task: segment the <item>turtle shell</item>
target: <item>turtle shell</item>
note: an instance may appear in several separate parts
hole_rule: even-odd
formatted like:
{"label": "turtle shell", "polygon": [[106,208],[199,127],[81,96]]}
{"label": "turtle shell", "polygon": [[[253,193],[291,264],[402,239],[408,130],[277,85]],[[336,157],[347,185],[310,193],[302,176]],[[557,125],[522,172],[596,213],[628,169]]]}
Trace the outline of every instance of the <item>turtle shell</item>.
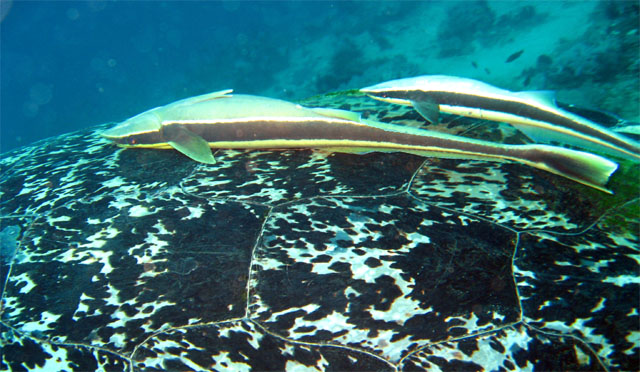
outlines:
{"label": "turtle shell", "polygon": [[[18,370],[300,370],[581,370],[636,369],[639,364],[639,238],[637,169],[623,170],[613,186],[616,195],[607,195],[545,172],[515,164],[425,158],[401,153],[331,154],[307,150],[269,151],[215,151],[216,165],[197,164],[173,150],[118,149],[96,135],[105,125],[39,142],[2,155],[0,188],[2,301],[0,335],[3,350],[0,369]],[[375,101],[352,92],[310,98],[302,104],[353,110],[379,120],[409,125],[424,124],[411,109]],[[447,116],[434,130],[518,144],[525,139],[509,126],[489,125]]]}

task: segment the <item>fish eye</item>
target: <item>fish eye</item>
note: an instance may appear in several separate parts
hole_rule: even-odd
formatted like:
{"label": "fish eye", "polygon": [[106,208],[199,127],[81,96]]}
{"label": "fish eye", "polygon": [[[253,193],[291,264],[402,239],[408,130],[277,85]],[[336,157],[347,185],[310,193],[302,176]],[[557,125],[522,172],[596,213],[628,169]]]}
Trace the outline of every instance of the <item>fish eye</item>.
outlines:
{"label": "fish eye", "polygon": [[135,145],[137,142],[135,138],[131,138],[130,137],[129,142],[131,145]]}

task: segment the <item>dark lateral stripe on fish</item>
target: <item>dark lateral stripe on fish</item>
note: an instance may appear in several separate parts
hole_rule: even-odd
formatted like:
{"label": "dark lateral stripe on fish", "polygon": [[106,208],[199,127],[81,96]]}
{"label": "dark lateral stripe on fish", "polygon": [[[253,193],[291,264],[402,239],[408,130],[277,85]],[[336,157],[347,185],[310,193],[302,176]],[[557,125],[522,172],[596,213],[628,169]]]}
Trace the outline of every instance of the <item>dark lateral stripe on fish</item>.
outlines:
{"label": "dark lateral stripe on fish", "polygon": [[516,101],[498,99],[475,95],[454,92],[438,91],[424,91],[416,90],[414,91],[390,91],[384,93],[385,97],[405,99],[413,101],[424,101],[433,100],[438,103],[443,102],[442,105],[475,108],[489,111],[502,112],[542,122],[550,123],[565,127],[579,133],[594,137],[606,142],[610,142],[633,153],[637,152],[637,149],[630,147],[628,143],[621,141],[614,137],[605,136],[599,131],[584,124],[579,123],[564,116],[547,111],[532,105]]}
{"label": "dark lateral stripe on fish", "polygon": [[[306,147],[310,141],[318,141],[320,147],[339,147],[357,143],[357,146],[436,152],[441,153],[484,154],[498,158],[519,158],[520,154],[516,151],[500,145],[492,145],[485,143],[478,143],[473,140],[464,138],[457,139],[452,136],[442,135],[432,136],[387,130],[373,126],[354,123],[346,121],[334,122],[321,120],[284,122],[280,120],[273,121],[259,120],[257,121],[238,121],[207,123],[187,122],[168,123],[164,126],[179,125],[200,136],[208,143],[224,142],[229,144],[238,143],[244,148],[254,142],[258,148],[264,146],[259,142],[268,141],[277,141],[277,147],[284,148],[298,147],[297,142],[305,142]],[[121,139],[121,144],[132,146],[156,145],[166,142],[160,132],[147,132],[132,136],[128,139]],[[132,145],[131,138],[135,140]]]}
{"label": "dark lateral stripe on fish", "polygon": [[[180,125],[199,136],[209,143],[222,142],[244,142],[274,140],[281,140],[286,141],[290,144],[295,140],[306,141],[342,141],[347,140],[351,141],[368,142],[372,145],[384,143],[399,144],[413,146],[426,146],[425,142],[429,141],[429,146],[442,147],[449,147],[453,144],[476,152],[483,153],[487,146],[470,143],[465,139],[453,139],[387,130],[373,126],[345,121],[334,122],[325,120],[285,121],[281,119],[271,121],[261,119],[257,120],[202,122],[184,122],[167,123],[162,126]],[[162,136],[162,131],[135,134],[115,141],[125,145],[150,145],[167,142]]]}
{"label": "dark lateral stripe on fish", "polygon": [[[535,166],[586,184],[604,191],[610,192],[603,187],[614,167],[605,172],[583,169],[590,166],[583,159],[579,160],[572,156],[567,156],[561,151],[571,151],[540,145],[523,145],[513,146],[489,143],[442,134],[434,135],[425,135],[424,130],[417,133],[393,131],[384,128],[345,121],[335,122],[319,120],[301,121],[297,120],[285,122],[279,120],[237,121],[208,123],[190,122],[165,123],[164,126],[179,125],[200,136],[206,141],[214,146],[218,143],[231,148],[361,148],[384,149],[424,154],[428,153],[432,156],[473,158],[481,154],[485,160],[492,158],[498,161],[510,160]],[[138,144],[145,142],[151,145],[161,144],[166,141],[155,142],[159,138],[156,134],[145,133],[137,135]]]}

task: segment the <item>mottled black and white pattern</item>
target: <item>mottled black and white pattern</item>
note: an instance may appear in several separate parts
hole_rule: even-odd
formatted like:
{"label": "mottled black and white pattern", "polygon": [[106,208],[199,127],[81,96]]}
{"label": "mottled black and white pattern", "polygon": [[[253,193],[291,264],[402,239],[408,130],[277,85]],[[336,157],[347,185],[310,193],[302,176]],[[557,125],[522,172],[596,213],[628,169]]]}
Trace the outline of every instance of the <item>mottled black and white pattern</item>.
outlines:
{"label": "mottled black and white pattern", "polygon": [[[0,158],[1,316],[0,320],[1,370],[153,371],[180,370],[465,370],[634,370],[640,363],[639,275],[640,245],[638,221],[627,217],[638,209],[638,195],[623,198],[590,192],[579,184],[521,165],[455,160],[426,159],[407,154],[329,154],[307,150],[273,151],[215,151],[216,165],[200,165],[171,150],[120,150],[96,136],[104,126],[59,137],[5,154]],[[382,120],[415,125],[421,121],[410,109],[370,101],[358,96],[326,97],[338,108],[355,110]],[[518,143],[519,135],[501,127],[477,126],[452,118],[434,129]]]}

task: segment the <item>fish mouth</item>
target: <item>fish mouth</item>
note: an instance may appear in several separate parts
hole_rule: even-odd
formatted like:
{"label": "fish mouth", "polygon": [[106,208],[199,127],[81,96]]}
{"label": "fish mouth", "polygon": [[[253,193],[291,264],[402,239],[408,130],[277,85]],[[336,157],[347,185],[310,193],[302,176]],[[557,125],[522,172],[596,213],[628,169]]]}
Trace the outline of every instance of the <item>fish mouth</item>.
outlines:
{"label": "fish mouth", "polygon": [[106,139],[110,141],[114,144],[120,147],[130,147],[127,141],[127,136],[123,135],[122,131],[117,126],[109,129],[99,133],[99,136]]}
{"label": "fish mouth", "polygon": [[162,126],[158,117],[151,112],[145,112],[117,124],[113,127],[103,131],[100,135],[104,138],[114,141],[118,141],[131,136],[139,134],[159,131]]}
{"label": "fish mouth", "polygon": [[374,99],[395,104],[406,105],[411,105],[411,100],[401,97],[403,92],[388,89],[380,88],[376,86],[369,87],[360,89],[360,93],[361,92]]}
{"label": "fish mouth", "polygon": [[117,132],[119,131],[115,131],[116,127],[114,127],[106,130],[100,133],[100,137],[105,138],[112,141],[115,141],[123,137],[122,136],[122,135]]}
{"label": "fish mouth", "polygon": [[378,84],[366,87],[360,89],[360,92],[367,94],[376,95],[382,93],[387,92],[391,90],[389,86],[385,83],[382,83]]}
{"label": "fish mouth", "polygon": [[100,136],[104,138],[112,141],[118,143],[122,142],[125,138],[134,134],[131,130],[130,126],[126,123],[121,123],[100,133]]}
{"label": "fish mouth", "polygon": [[120,147],[142,147],[138,144],[136,144],[135,136],[140,133],[131,122],[125,121],[113,127],[103,131],[99,134],[101,137],[107,139],[115,144]]}
{"label": "fish mouth", "polygon": [[118,132],[114,130],[117,128],[113,127],[115,128],[111,128],[104,131],[99,134],[102,137],[114,141],[112,140],[116,140],[121,137],[118,133]]}

